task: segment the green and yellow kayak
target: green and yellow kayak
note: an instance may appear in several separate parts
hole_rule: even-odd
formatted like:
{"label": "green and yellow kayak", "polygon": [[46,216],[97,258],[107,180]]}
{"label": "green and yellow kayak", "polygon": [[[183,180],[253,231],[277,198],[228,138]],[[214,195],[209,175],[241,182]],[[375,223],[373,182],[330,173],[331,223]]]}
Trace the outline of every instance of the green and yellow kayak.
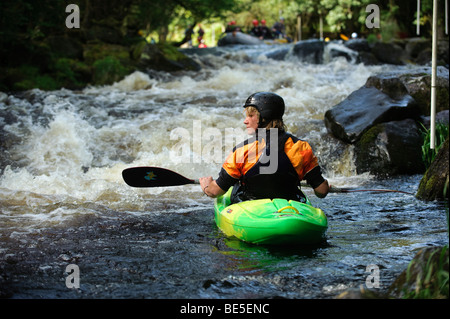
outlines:
{"label": "green and yellow kayak", "polygon": [[233,236],[246,242],[257,244],[296,245],[308,245],[320,243],[324,241],[326,232],[328,227],[327,217],[321,209],[313,207],[308,199],[305,204],[297,201],[281,199],[263,199],[247,201],[231,204],[230,197],[232,188],[227,193],[216,198],[215,203],[215,221],[220,230],[228,236]]}

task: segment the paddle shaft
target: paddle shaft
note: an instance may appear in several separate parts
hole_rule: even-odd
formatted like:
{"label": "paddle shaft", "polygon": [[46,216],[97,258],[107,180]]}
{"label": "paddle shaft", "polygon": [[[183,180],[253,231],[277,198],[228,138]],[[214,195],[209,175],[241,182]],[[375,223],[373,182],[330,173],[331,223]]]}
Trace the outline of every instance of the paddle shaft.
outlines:
{"label": "paddle shaft", "polygon": [[[176,172],[164,168],[156,167],[133,167],[123,170],[122,175],[124,180],[129,186],[136,187],[159,187],[176,186],[190,184],[199,184],[199,179],[189,179]],[[395,192],[413,195],[415,194],[402,191],[386,189],[364,189],[364,190],[345,188],[339,188],[335,186],[330,186],[329,193],[339,193],[362,192]],[[305,183],[301,183],[301,186],[311,187]]]}
{"label": "paddle shaft", "polygon": [[[359,189],[345,188],[341,188],[331,185],[330,186],[329,193],[342,193],[361,192],[396,192],[405,194],[412,195],[414,196],[415,194],[403,191],[387,189]],[[311,187],[311,186],[305,183],[301,183],[302,188],[303,187]]]}

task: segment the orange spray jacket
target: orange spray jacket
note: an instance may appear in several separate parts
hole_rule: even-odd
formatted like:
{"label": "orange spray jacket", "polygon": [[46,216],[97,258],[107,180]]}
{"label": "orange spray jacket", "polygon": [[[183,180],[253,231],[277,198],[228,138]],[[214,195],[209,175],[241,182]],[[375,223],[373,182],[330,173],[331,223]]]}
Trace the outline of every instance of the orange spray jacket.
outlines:
{"label": "orange spray jacket", "polygon": [[249,199],[260,198],[271,198],[278,197],[292,199],[297,199],[299,181],[306,179],[314,189],[324,181],[318,162],[309,143],[303,141],[292,135],[282,131],[278,135],[278,130],[272,129],[249,139],[236,146],[226,159],[216,181],[219,187],[226,191],[230,187],[239,183]]}

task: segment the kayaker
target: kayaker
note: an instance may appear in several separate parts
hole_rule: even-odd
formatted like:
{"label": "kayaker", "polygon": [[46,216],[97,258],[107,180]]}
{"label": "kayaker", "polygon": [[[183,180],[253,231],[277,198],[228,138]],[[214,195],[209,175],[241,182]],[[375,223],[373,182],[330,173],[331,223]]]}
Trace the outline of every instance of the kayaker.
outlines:
{"label": "kayaker", "polygon": [[[223,194],[233,185],[233,190],[231,198],[233,203],[246,200],[265,198],[283,198],[291,200],[304,201],[305,196],[299,188],[300,181],[305,180],[314,190],[316,197],[323,198],[328,194],[330,187],[327,181],[323,178],[318,161],[309,144],[286,132],[286,128],[282,119],[285,109],[284,99],[275,93],[267,92],[258,92],[249,96],[244,105],[246,117],[244,121],[248,132],[252,137],[235,147],[222,166],[216,181],[211,176],[199,178],[202,190],[208,196],[214,198]],[[267,170],[276,163],[275,171],[268,174]]]}

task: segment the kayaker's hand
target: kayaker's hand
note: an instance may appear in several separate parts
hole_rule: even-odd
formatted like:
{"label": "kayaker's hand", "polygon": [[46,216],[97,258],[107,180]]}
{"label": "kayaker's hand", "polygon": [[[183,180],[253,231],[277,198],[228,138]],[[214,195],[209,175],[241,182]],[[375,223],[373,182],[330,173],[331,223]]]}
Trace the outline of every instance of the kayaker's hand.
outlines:
{"label": "kayaker's hand", "polygon": [[213,179],[211,176],[207,176],[209,177],[205,177],[199,178],[199,182],[203,192],[208,196],[214,198],[225,193],[225,191],[221,189]]}
{"label": "kayaker's hand", "polygon": [[210,184],[213,180],[212,176],[207,176],[209,177],[205,177],[199,178],[199,182],[202,190],[206,195],[208,195],[205,191],[205,190]]}
{"label": "kayaker's hand", "polygon": [[326,196],[329,192],[330,191],[330,187],[327,180],[326,179],[323,183],[318,186],[319,187],[314,188],[314,192],[315,194],[318,198],[322,198],[326,197]]}

